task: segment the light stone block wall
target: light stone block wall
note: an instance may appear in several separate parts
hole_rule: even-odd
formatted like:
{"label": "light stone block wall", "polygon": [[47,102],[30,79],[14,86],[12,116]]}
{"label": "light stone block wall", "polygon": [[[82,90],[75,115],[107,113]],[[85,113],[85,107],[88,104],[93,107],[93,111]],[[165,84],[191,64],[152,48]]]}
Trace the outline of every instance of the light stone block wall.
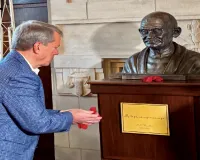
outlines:
{"label": "light stone block wall", "polygon": [[120,0],[116,1],[111,0],[105,1],[106,0],[101,1],[93,0],[89,0],[88,3],[88,19],[106,19],[117,18],[121,18],[128,17],[126,18],[132,17],[136,18],[138,17],[142,17],[149,13],[154,11],[155,4],[154,0]]}
{"label": "light stone block wall", "polygon": [[[100,160],[100,143],[99,132],[99,128],[98,124],[96,124],[92,126],[89,126],[87,130],[81,130],[75,125],[72,126],[70,132],[66,133],[55,133],[55,150],[56,160],[93,160]],[[73,108],[77,108],[89,110],[90,106],[97,106],[97,101],[96,97],[85,97],[67,96],[53,95],[54,109],[60,109],[65,110]]]}
{"label": "light stone block wall", "polygon": [[[72,89],[67,86],[69,75],[77,71],[83,71],[87,72],[91,80],[102,79],[104,75],[102,63],[105,58],[127,58],[131,55],[141,50],[144,46],[139,34],[138,29],[140,24],[140,20],[147,14],[153,11],[166,11],[172,14],[178,19],[178,23],[182,30],[182,34],[175,41],[182,45],[186,46],[187,48],[199,51],[200,45],[200,42],[194,43],[195,39],[191,24],[193,20],[200,19],[200,1],[194,0],[109,0],[72,0],[72,3],[69,3],[65,0],[48,0],[49,14],[49,22],[60,27],[64,34],[64,35],[60,49],[60,54],[54,58],[52,65],[52,71],[53,99],[54,109],[64,109],[77,108],[88,109],[92,106],[97,106],[97,96],[95,95],[83,97],[78,97],[73,94]],[[99,128],[98,124],[91,126],[86,130],[81,130],[76,126],[72,126],[70,132],[66,133],[55,133],[55,148],[56,160],[100,160],[100,149]],[[200,27],[195,29],[200,31]]]}

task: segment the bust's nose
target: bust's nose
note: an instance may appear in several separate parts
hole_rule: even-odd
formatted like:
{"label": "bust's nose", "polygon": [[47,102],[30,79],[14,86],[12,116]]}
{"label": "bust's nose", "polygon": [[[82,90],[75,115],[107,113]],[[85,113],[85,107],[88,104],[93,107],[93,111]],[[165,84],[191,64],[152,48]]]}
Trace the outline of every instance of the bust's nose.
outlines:
{"label": "bust's nose", "polygon": [[150,30],[147,35],[147,38],[151,38],[150,39],[155,37],[155,36],[154,32]]}

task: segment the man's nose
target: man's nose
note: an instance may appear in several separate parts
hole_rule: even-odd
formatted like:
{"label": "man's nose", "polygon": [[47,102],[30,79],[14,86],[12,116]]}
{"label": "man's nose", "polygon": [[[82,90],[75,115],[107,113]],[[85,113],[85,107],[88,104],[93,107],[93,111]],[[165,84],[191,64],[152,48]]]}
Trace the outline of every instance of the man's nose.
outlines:
{"label": "man's nose", "polygon": [[54,55],[58,55],[59,53],[57,49],[55,49],[53,53]]}

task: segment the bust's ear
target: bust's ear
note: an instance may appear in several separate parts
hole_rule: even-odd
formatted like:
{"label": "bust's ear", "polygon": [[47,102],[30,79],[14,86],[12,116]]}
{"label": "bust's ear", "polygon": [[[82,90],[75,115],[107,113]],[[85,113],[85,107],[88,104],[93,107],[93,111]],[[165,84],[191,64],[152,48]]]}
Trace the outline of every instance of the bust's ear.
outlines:
{"label": "bust's ear", "polygon": [[175,38],[177,38],[181,33],[182,29],[179,27],[175,28],[174,27],[173,36]]}

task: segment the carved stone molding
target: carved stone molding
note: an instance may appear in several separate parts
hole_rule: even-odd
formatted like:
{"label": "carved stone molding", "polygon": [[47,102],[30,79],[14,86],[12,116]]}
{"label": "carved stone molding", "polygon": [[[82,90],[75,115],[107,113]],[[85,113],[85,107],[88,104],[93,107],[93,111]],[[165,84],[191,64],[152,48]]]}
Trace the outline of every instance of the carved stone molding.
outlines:
{"label": "carved stone molding", "polygon": [[189,44],[185,45],[185,47],[191,50],[198,52],[200,52],[200,20],[194,20],[190,23],[192,24],[188,24],[188,28],[191,32],[190,37],[191,35],[191,39],[193,44]]}
{"label": "carved stone molding", "polygon": [[72,89],[72,94],[76,95],[77,96],[87,96],[89,95],[91,91],[90,89],[90,85],[87,83],[90,79],[90,77],[88,73],[86,72],[75,72],[71,74],[68,77],[67,83],[67,87]]}
{"label": "carved stone molding", "polygon": [[91,85],[87,84],[88,80],[99,80],[104,79],[104,76],[103,69],[86,69],[68,68],[52,68],[52,74],[53,86],[54,92],[53,90],[54,95],[66,95],[85,96],[97,96],[93,94],[90,94],[90,86]]}

